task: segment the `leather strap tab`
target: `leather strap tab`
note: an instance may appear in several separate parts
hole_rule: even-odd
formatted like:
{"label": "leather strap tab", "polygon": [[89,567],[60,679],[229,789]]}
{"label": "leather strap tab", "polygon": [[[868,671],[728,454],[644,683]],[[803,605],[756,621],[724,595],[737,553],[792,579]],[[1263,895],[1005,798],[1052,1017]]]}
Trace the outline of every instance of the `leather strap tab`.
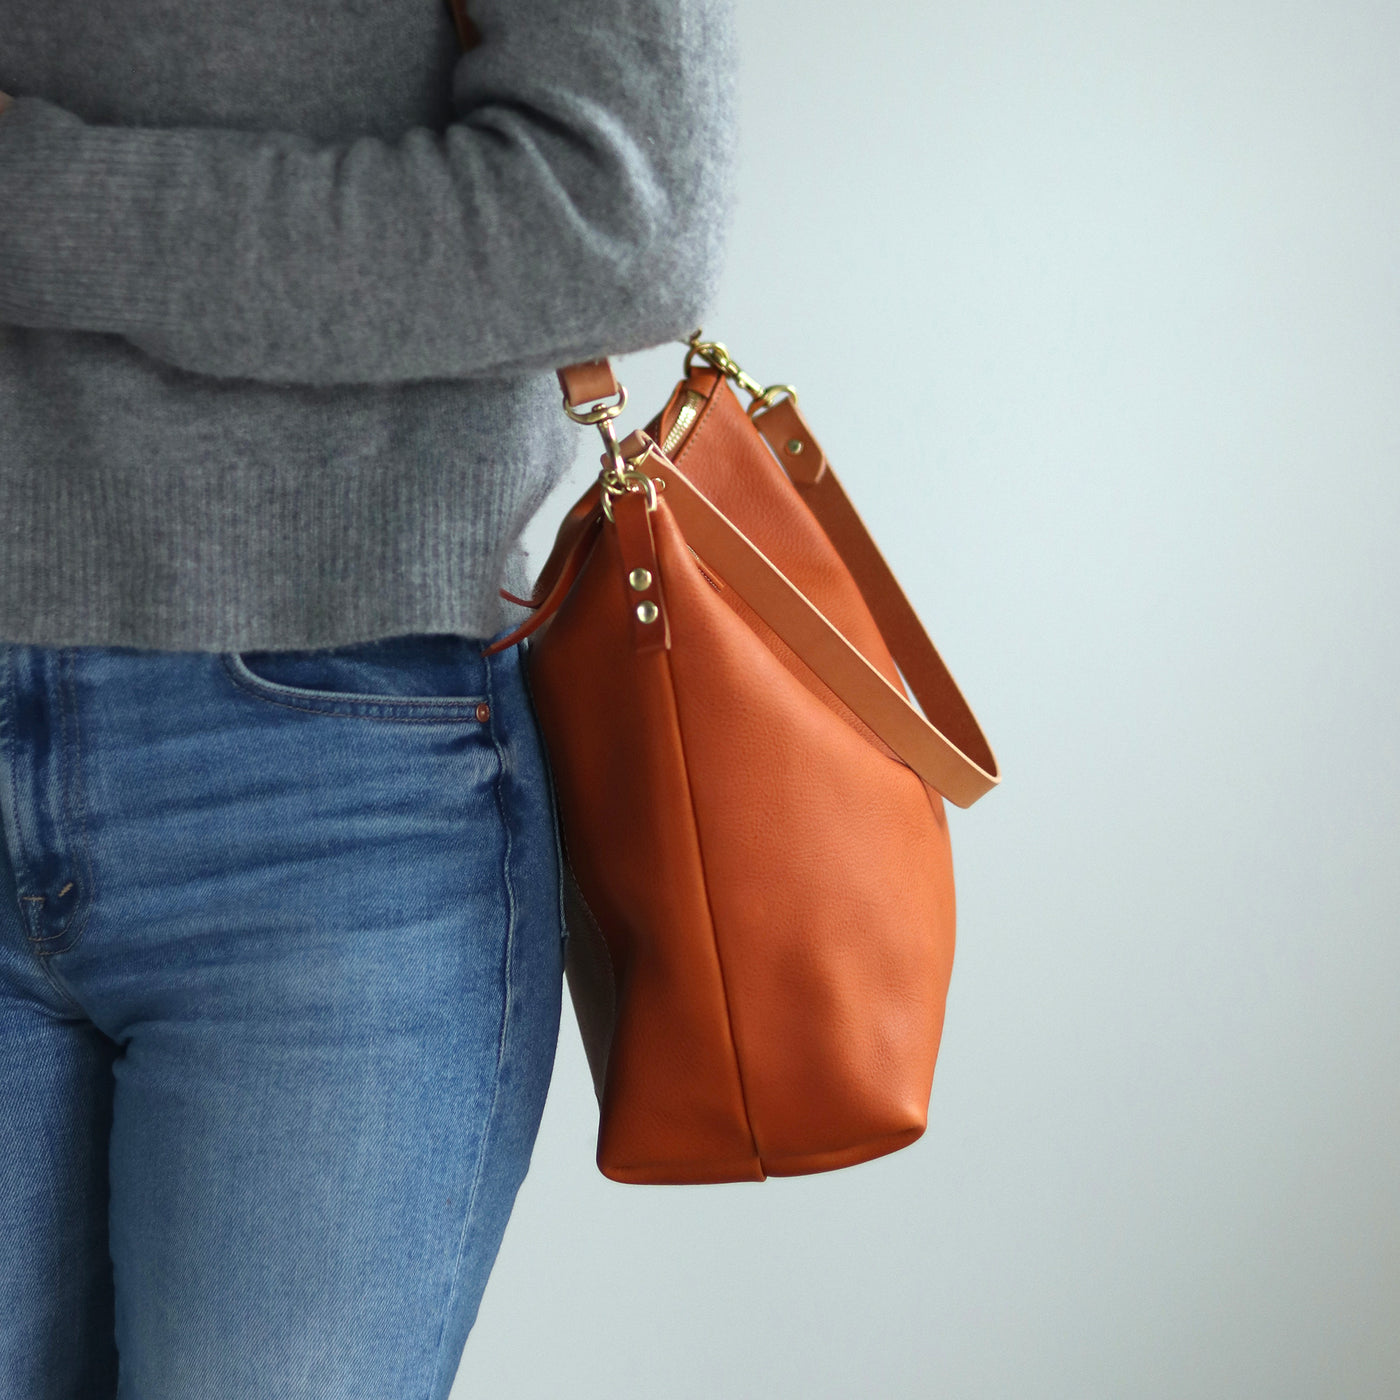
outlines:
{"label": "leather strap tab", "polygon": [[827,467],[826,456],[790,396],[753,415],[753,422],[772,450],[788,475],[799,486],[820,481]]}
{"label": "leather strap tab", "polygon": [[[618,444],[619,455],[626,461],[646,453],[651,448],[656,447],[656,443],[644,429],[635,429]],[[610,457],[606,452],[600,459],[601,464],[605,469],[612,465]]]}
{"label": "leather strap tab", "polygon": [[557,375],[566,402],[573,408],[578,409],[616,396],[620,389],[611,365],[607,358],[570,365],[559,369]]}
{"label": "leather strap tab", "polygon": [[633,645],[640,652],[669,649],[671,644],[668,611],[664,606],[660,585],[660,573],[645,493],[628,491],[613,499],[612,508],[623,575],[621,582],[630,616]]}

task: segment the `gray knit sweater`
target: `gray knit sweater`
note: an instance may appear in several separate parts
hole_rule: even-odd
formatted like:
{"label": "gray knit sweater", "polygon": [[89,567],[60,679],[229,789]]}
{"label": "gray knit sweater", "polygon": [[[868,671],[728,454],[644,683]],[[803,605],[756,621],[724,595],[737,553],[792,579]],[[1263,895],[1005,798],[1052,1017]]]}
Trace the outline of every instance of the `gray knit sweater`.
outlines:
{"label": "gray knit sweater", "polygon": [[555,366],[658,344],[693,331],[717,282],[732,187],[734,31],[730,0],[470,0],[484,42],[464,56],[444,0],[130,0],[0,0],[0,88],[17,99],[0,120],[0,641],[210,650],[328,646],[412,631],[489,635],[523,615],[497,593],[530,589],[519,534],[573,457],[581,432],[562,415]]}

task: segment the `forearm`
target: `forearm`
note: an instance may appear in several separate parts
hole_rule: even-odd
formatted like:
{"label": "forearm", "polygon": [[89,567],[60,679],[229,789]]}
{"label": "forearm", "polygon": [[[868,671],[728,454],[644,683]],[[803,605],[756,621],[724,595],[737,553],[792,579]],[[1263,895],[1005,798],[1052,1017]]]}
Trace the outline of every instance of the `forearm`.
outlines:
{"label": "forearm", "polygon": [[366,137],[329,145],[284,132],[94,126],[42,98],[21,96],[0,121],[0,320],[31,327],[114,332],[180,368],[213,375],[321,385],[499,374],[640,348],[692,330],[717,278],[732,175],[732,0],[595,0],[587,7],[562,7],[557,0],[473,0],[484,42],[458,62],[454,75],[454,122],[443,132],[417,127],[392,142]]}

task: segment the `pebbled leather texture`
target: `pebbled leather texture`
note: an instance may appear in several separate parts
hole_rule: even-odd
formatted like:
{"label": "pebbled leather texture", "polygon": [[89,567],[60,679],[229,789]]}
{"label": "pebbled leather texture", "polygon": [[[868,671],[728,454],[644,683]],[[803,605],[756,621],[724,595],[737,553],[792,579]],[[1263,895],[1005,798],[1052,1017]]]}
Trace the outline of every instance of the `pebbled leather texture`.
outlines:
{"label": "pebbled leather texture", "polygon": [[[696,365],[648,430],[624,445],[659,486],[654,511],[637,492],[616,501],[612,523],[589,505],[595,486],[570,511],[538,588],[529,677],[556,785],[569,879],[567,976],[600,1105],[597,1165],[611,1180],[655,1184],[751,1180],[837,1169],[898,1149],[924,1133],[955,944],[955,894],[944,798],[760,618],[744,592],[770,611],[774,592],[815,614],[816,652],[835,634],[840,682],[856,669],[924,730],[934,732],[910,706],[887,637],[888,586],[857,581],[844,554],[862,547],[848,538],[835,543],[804,494],[835,477],[805,425],[803,486],[797,486],[718,372]],[[996,762],[956,687],[952,721],[929,715],[944,733],[963,724],[961,766],[995,785]],[[710,506],[740,534],[740,551],[703,549],[682,525]],[[669,461],[655,446],[688,389],[706,395],[700,413]],[[637,623],[639,559],[661,614],[650,625]],[[799,429],[781,415],[768,426],[791,438]],[[824,499],[821,507],[843,530],[841,511]],[[878,624],[864,588],[877,595],[883,618]],[[899,625],[899,649],[914,654]]]}

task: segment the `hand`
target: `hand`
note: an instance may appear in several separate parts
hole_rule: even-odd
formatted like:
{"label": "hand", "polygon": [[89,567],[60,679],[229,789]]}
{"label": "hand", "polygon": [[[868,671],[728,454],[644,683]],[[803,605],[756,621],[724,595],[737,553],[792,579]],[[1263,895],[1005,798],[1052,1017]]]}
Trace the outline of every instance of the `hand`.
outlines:
{"label": "hand", "polygon": [[8,93],[0,92],[0,114],[3,114],[6,109],[11,105],[14,99]]}

